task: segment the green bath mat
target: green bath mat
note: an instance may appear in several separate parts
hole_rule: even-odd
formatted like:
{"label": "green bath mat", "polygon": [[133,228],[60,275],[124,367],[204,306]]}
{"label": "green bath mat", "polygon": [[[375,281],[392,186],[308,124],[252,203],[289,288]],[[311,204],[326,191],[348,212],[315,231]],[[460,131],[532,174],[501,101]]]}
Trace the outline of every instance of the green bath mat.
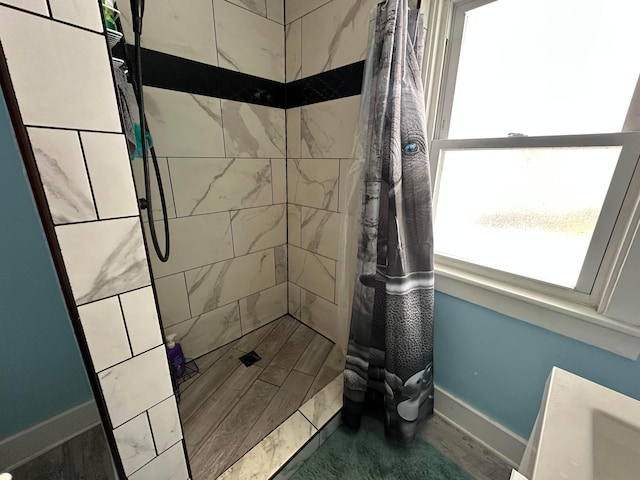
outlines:
{"label": "green bath mat", "polygon": [[341,425],[312,456],[302,464],[290,480],[326,480],[331,479],[354,480],[474,480],[471,476],[465,472],[456,464],[441,454],[430,444],[418,438],[408,448],[399,448],[387,442],[384,437],[384,427],[381,421],[364,415],[360,430],[355,434]]}

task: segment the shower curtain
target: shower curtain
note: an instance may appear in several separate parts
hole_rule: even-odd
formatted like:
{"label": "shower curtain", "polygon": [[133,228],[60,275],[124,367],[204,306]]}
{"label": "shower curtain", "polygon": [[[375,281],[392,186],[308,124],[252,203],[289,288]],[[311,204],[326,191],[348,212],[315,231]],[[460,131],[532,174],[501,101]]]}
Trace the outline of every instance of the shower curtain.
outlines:
{"label": "shower curtain", "polygon": [[433,318],[434,286],[431,184],[427,154],[424,92],[421,75],[424,35],[422,15],[416,10],[408,10],[407,0],[388,0],[378,5],[363,94],[362,143],[364,157],[360,232],[349,341],[345,370],[343,422],[358,429],[364,408],[378,404],[384,406],[386,437],[404,445],[413,440],[418,423],[433,413]]}

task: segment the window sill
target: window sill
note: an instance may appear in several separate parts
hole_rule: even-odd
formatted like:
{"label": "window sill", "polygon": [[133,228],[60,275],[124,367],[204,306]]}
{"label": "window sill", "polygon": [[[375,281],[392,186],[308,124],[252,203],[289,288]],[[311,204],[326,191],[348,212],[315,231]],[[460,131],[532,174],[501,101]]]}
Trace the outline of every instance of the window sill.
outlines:
{"label": "window sill", "polygon": [[436,290],[537,326],[633,360],[637,359],[640,352],[640,328],[622,323],[597,313],[594,308],[530,291],[502,282],[489,279],[450,267],[436,264]]}

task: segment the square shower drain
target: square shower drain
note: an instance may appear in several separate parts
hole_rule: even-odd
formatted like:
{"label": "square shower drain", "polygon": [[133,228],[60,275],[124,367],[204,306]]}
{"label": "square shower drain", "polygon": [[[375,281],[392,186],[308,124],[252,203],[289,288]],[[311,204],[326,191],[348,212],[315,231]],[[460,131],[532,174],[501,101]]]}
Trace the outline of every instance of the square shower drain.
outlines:
{"label": "square shower drain", "polygon": [[240,361],[247,367],[248,367],[261,360],[261,357],[254,351],[252,351],[240,357]]}

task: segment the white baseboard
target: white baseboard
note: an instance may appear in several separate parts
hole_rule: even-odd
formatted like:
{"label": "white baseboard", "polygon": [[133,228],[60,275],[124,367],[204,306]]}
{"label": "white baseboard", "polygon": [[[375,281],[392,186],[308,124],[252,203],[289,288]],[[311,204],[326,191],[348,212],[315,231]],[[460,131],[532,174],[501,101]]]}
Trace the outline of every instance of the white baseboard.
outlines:
{"label": "white baseboard", "polygon": [[94,401],[90,401],[63,412],[19,433],[0,441],[0,471],[9,471],[29,461],[95,426],[100,423],[100,418]]}
{"label": "white baseboard", "polygon": [[506,462],[513,467],[518,467],[528,441],[504,427],[485,415],[436,385],[435,390],[435,413],[468,435],[493,452]]}

